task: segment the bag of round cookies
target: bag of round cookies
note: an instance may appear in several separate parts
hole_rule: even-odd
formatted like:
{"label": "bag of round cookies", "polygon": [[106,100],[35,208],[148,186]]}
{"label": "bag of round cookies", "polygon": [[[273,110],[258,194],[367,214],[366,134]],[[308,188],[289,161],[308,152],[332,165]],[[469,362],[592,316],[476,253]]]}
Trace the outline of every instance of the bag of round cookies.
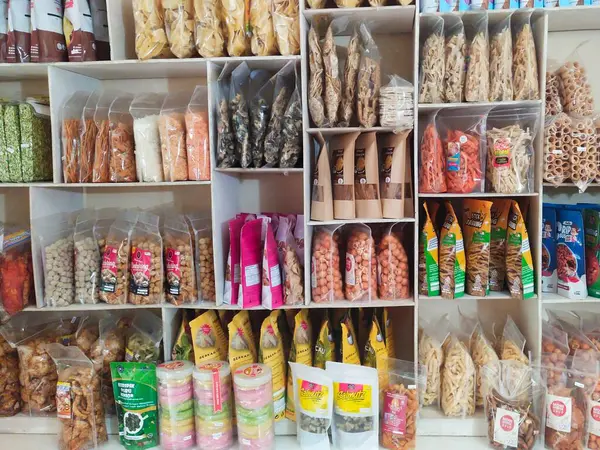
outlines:
{"label": "bag of round cookies", "polygon": [[165,293],[167,301],[175,305],[187,304],[196,302],[197,298],[197,293],[194,269],[194,262],[192,238],[189,227],[183,215],[171,215],[164,218],[163,235],[163,245],[166,282],[165,283]]}

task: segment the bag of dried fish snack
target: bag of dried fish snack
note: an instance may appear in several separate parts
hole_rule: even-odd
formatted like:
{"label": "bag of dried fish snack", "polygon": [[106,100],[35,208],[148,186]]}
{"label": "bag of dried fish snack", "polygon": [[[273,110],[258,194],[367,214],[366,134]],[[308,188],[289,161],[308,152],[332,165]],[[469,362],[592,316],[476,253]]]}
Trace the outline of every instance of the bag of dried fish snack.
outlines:
{"label": "bag of dried fish snack", "polygon": [[377,448],[379,439],[379,387],[377,370],[372,368],[344,364],[333,362],[326,362],[326,373],[333,379],[333,421],[332,436],[334,448],[367,450]]}
{"label": "bag of dried fish snack", "polygon": [[189,58],[196,55],[196,50],[194,36],[194,7],[193,0],[161,0],[163,9],[165,31],[171,52],[178,58]]}
{"label": "bag of dried fish snack", "polygon": [[226,0],[222,2],[222,9],[224,24],[225,24],[226,48],[228,56],[245,56],[250,54],[251,45],[250,44],[250,36],[246,33],[247,29],[247,21],[249,18],[249,7],[244,0]]}
{"label": "bag of dried fish snack", "polygon": [[515,15],[511,18],[512,26],[513,48],[513,58],[512,63],[514,94],[514,100],[536,100],[540,98],[536,46],[532,29],[531,18],[534,11],[530,10],[523,14]]}
{"label": "bag of dried fish snack", "polygon": [[274,0],[271,6],[272,10],[272,15],[273,27],[277,40],[277,47],[280,54],[285,56],[296,55],[300,54],[300,26],[299,11],[300,9],[299,0]]}
{"label": "bag of dried fish snack", "polygon": [[380,325],[377,314],[372,314],[368,337],[364,349],[363,364],[364,366],[376,368],[378,372],[380,386],[387,386],[388,382],[388,353],[384,336],[383,330]]}
{"label": "bag of dried fish snack", "polygon": [[152,313],[148,310],[138,310],[131,324],[125,350],[125,361],[155,363],[159,360],[163,329],[161,317]]}
{"label": "bag of dried fish snack", "polygon": [[445,16],[444,21],[445,45],[445,68],[444,72],[443,101],[449,103],[461,103],[464,99],[464,93],[465,75],[466,43],[464,27],[462,20],[459,16]]}
{"label": "bag of dried fish snack", "polygon": [[240,156],[236,148],[236,142],[232,126],[231,111],[229,106],[230,90],[230,78],[227,64],[219,76],[217,81],[218,85],[217,92],[217,130],[218,134],[217,141],[217,167],[222,168],[227,168],[238,167],[240,160]]}
{"label": "bag of dried fish snack", "polygon": [[280,154],[279,165],[280,168],[295,168],[302,155],[302,112],[300,78],[297,73],[296,80],[296,85],[288,103],[282,123],[282,145]]}
{"label": "bag of dried fish snack", "polygon": [[527,231],[524,219],[517,202],[513,200],[509,216],[507,232],[506,266],[506,278],[511,297],[526,299],[534,296],[534,271],[531,250]]}
{"label": "bag of dried fish snack", "polygon": [[442,347],[449,333],[450,324],[446,315],[444,315],[436,322],[431,324],[422,319],[420,320],[422,331],[419,341],[418,356],[419,363],[427,368],[427,379],[426,386],[423,392],[423,405],[426,406],[437,404],[440,398],[441,382],[441,370],[444,360],[444,353]]}
{"label": "bag of dried fish snack", "polygon": [[361,364],[360,357],[360,352],[355,331],[354,325],[348,308],[340,321],[341,335],[339,348],[340,354],[339,359],[343,364],[350,364],[359,365]]}
{"label": "bag of dried fish snack", "polygon": [[446,299],[460,298],[464,296],[466,264],[462,231],[451,203],[447,201],[445,204],[447,213],[441,230],[439,251],[441,296]]}
{"label": "bag of dried fish snack", "polygon": [[379,120],[379,93],[381,85],[381,55],[368,27],[365,23],[361,23],[360,28],[360,34],[362,43],[361,52],[360,65],[357,78],[356,109],[357,118],[360,125],[364,127],[373,127],[377,125]]}
{"label": "bag of dried fish snack", "polygon": [[314,366],[318,368],[324,369],[327,361],[335,361],[336,350],[335,345],[335,341],[333,335],[333,330],[330,324],[329,312],[326,312],[323,318],[316,340],[314,352]]}
{"label": "bag of dried fish snack", "polygon": [[169,48],[168,41],[164,26],[164,11],[160,0],[132,0],[132,5],[135,29],[135,49],[137,57],[141,60],[157,58],[170,58],[172,54]]}
{"label": "bag of dried fish snack", "polygon": [[283,342],[282,336],[279,330],[278,321],[279,311],[272,311],[264,320],[261,326],[260,333],[260,343],[258,357],[258,363],[264,364],[271,368],[272,374],[274,417],[275,422],[285,419],[286,405],[286,387],[288,371],[284,353]]}
{"label": "bag of dried fish snack", "polygon": [[441,371],[441,388],[440,405],[442,410],[446,416],[459,417],[463,418],[474,414],[475,408],[476,375],[475,366],[467,348],[463,341],[464,337],[455,332],[450,334],[443,346],[444,354],[444,365]]}
{"label": "bag of dried fish snack", "polygon": [[466,253],[466,290],[467,294],[475,296],[486,296],[489,292],[489,270],[490,252],[491,210],[492,202],[470,199],[466,199],[463,204],[463,219],[464,241]]}
{"label": "bag of dried fish snack", "polygon": [[339,126],[348,127],[353,123],[356,115],[356,96],[357,80],[361,58],[361,39],[359,33],[359,27],[354,27],[350,40],[347,47],[347,55],[344,68],[344,77],[342,85],[342,96],[340,108],[340,119]]}
{"label": "bag of dried fish snack", "polygon": [[249,93],[250,134],[250,143],[253,167],[258,168],[263,167],[264,161],[264,142],[270,118],[274,91],[278,75],[277,73],[268,78],[269,72],[261,70],[251,71],[251,77]]}
{"label": "bag of dried fish snack", "polygon": [[189,100],[190,94],[184,91],[172,93],[167,95],[162,105],[158,122],[158,127],[160,138],[163,172],[165,181],[184,181],[188,179],[188,169],[187,158],[186,137],[185,114]]}
{"label": "bag of dried fish snack", "polygon": [[235,140],[236,152],[240,159],[241,168],[247,168],[251,166],[252,162],[252,155],[250,145],[250,123],[247,99],[250,77],[250,69],[246,63],[243,63],[235,68],[231,74],[231,83],[229,91],[229,109],[231,116],[231,124]]}
{"label": "bag of dried fish snack", "polygon": [[490,96],[489,93],[489,54],[488,17],[487,12],[463,16],[464,25],[468,44],[467,47],[467,64],[465,86],[465,100],[468,102],[487,102]]}
{"label": "bag of dried fish snack", "polygon": [[279,162],[284,141],[282,132],[285,112],[295,86],[294,83],[294,71],[296,66],[294,62],[289,62],[278,72],[273,93],[273,101],[271,108],[270,116],[264,140],[264,159],[266,167],[276,167]]}
{"label": "bag of dried fish snack", "polygon": [[257,354],[255,340],[250,321],[248,310],[242,310],[236,314],[228,325],[229,344],[228,349],[228,359],[229,363],[232,368],[237,368],[243,365],[257,362]]}
{"label": "bag of dried fish snack", "polygon": [[492,343],[486,336],[481,324],[477,323],[476,327],[471,336],[469,344],[469,349],[476,371],[476,398],[475,402],[477,407],[484,405],[484,393],[483,376],[484,366],[487,364],[493,364],[499,361],[499,358],[494,348]]}
{"label": "bag of dried fish snack", "polygon": [[[308,314],[308,310],[302,309],[295,314],[294,321],[294,328],[289,357],[289,362],[292,362],[309,366],[313,366],[313,360],[312,327],[310,319]],[[296,422],[296,417],[292,374],[288,372],[286,396],[286,406],[285,417]]]}
{"label": "bag of dried fish snack", "polygon": [[510,315],[507,318],[504,328],[498,351],[499,356],[501,360],[513,360],[518,361],[524,364],[529,364],[529,359],[525,354],[524,350],[525,350],[526,339],[525,338]]}
{"label": "bag of dried fish snack", "polygon": [[214,310],[208,310],[189,322],[194,350],[194,354],[195,362],[197,366],[205,362],[223,361],[227,359],[228,350],[227,345],[227,340],[223,329],[218,317]]}
{"label": "bag of dried fish snack", "polygon": [[419,103],[441,103],[443,99],[445,77],[444,38],[444,19],[439,16],[425,16],[422,22],[420,65],[419,84],[420,88],[419,97]]}
{"label": "bag of dried fish snack", "polygon": [[432,296],[440,295],[439,261],[438,238],[434,222],[430,216],[427,204],[423,203],[425,214],[425,222],[421,231],[419,241],[419,294],[423,295]]}
{"label": "bag of dried fish snack", "polygon": [[509,101],[513,100],[512,52],[513,54],[511,27],[511,17],[510,15],[492,26],[490,32],[490,54],[489,58],[490,70],[490,94],[489,101]]}
{"label": "bag of dried fish snack", "polygon": [[82,450],[89,448],[96,448],[108,440],[104,411],[101,400],[101,383],[92,363],[79,348],[73,346],[67,347],[55,343],[46,345],[46,350],[55,363],[58,376],[56,395],[57,409],[57,414],[60,424],[58,449]]}

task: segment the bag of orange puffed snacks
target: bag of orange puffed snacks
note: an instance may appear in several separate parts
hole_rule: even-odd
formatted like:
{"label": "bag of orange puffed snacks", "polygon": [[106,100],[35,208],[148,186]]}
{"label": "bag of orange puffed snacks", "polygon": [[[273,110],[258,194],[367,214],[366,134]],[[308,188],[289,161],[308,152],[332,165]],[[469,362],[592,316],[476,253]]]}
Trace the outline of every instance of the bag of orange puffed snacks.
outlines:
{"label": "bag of orange puffed snacks", "polygon": [[441,193],[447,191],[446,180],[444,176],[444,167],[445,163],[442,142],[436,128],[436,120],[437,112],[429,117],[426,124],[423,124],[423,130],[420,141],[419,188],[419,192],[424,193]]}

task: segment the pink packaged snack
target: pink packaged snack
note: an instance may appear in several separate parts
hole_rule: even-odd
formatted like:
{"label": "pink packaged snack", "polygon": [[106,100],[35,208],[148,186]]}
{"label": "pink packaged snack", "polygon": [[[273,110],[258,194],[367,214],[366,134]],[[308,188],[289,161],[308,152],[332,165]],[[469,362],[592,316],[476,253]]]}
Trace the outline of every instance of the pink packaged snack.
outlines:
{"label": "pink packaged snack", "polygon": [[283,304],[283,291],[280,266],[279,262],[277,245],[269,218],[264,218],[262,225],[262,232],[264,236],[264,240],[262,266],[262,305],[269,309],[280,308]]}
{"label": "pink packaged snack", "polygon": [[261,237],[262,219],[256,219],[245,223],[241,230],[240,242],[241,252],[241,273],[242,289],[241,308],[249,308],[261,305],[261,274],[262,252]]}
{"label": "pink packaged snack", "polygon": [[244,220],[240,218],[230,220],[228,225],[229,229],[230,246],[228,256],[225,275],[224,300],[224,304],[234,305],[238,305],[238,292],[240,285],[241,276],[240,265],[240,236],[242,227],[244,224]]}
{"label": "pink packaged snack", "polygon": [[247,222],[251,220],[255,220],[257,218],[255,214],[247,213],[240,213],[236,215],[236,219],[243,219],[244,222]]}
{"label": "pink packaged snack", "polygon": [[296,224],[294,230],[294,238],[296,242],[296,251],[300,264],[304,267],[304,215],[298,215],[296,220]]}

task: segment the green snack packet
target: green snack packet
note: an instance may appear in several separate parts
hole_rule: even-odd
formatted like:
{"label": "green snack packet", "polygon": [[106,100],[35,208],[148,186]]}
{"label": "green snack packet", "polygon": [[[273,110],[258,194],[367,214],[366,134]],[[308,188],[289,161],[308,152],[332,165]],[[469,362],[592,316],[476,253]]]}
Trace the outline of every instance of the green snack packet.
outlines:
{"label": "green snack packet", "polygon": [[27,98],[26,102],[19,104],[20,132],[20,146],[23,182],[42,181],[52,181],[52,145],[50,115],[50,107],[47,99],[43,99]]}
{"label": "green snack packet", "polygon": [[127,448],[146,449],[158,446],[158,415],[156,365],[147,363],[129,362],[111,362],[111,371],[121,444]]}
{"label": "green snack packet", "polygon": [[588,295],[596,298],[600,298],[600,210],[591,208],[583,210],[584,216],[585,240],[586,272],[586,279],[588,290]]}
{"label": "green snack packet", "polygon": [[4,104],[0,104],[0,182],[5,183],[9,182],[10,180],[8,161],[8,156],[6,139],[3,116],[4,118],[4,111],[5,107]]}

